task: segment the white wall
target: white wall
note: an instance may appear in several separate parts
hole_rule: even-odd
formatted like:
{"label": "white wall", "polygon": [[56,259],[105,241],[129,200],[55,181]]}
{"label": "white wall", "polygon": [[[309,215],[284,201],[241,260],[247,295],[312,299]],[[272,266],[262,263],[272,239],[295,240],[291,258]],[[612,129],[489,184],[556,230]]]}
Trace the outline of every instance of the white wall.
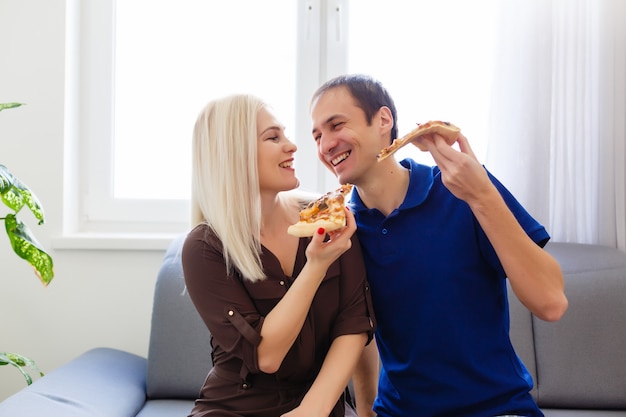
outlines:
{"label": "white wall", "polygon": [[[48,372],[96,345],[122,349],[144,356],[147,352],[154,281],[163,255],[163,250],[89,250],[53,249],[53,240],[62,235],[64,170],[64,92],[65,0],[0,0],[0,102],[20,101],[28,104],[24,107],[0,112],[0,164],[5,165],[37,194],[45,209],[46,224],[38,227],[29,212],[22,212],[21,216],[54,258],[56,277],[47,288],[41,285],[28,264],[13,254],[4,231],[0,230],[0,351],[16,352],[33,358],[44,372]],[[0,401],[26,385],[16,368],[5,366],[0,368]],[[0,216],[6,214],[0,205]]]}

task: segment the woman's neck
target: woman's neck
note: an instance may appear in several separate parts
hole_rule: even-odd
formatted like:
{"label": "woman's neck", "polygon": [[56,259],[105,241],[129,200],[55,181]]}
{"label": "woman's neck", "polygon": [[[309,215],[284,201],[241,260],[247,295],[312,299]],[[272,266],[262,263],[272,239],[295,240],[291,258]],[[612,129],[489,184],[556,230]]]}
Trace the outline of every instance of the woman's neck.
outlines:
{"label": "woman's neck", "polygon": [[261,236],[268,236],[285,235],[288,226],[296,222],[299,218],[299,209],[287,198],[279,194],[275,194],[271,196],[261,196]]}

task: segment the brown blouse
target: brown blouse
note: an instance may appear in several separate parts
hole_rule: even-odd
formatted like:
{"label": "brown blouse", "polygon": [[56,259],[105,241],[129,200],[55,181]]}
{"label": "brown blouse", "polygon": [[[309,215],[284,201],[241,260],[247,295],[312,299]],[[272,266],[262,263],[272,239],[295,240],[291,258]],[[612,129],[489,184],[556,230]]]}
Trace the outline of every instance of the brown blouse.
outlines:
{"label": "brown blouse", "polygon": [[[257,347],[260,342],[260,331],[265,317],[282,298],[306,263],[305,251],[310,239],[301,237],[295,262],[293,277],[284,274],[277,258],[263,246],[261,259],[268,279],[254,283],[242,279],[240,275],[227,273],[220,242],[206,225],[199,225],[189,233],[183,246],[182,261],[187,288],[194,304],[211,333],[214,366],[209,373],[190,416],[233,416],[276,417],[297,407],[316,377],[334,338],[347,334],[367,333],[370,341],[375,325],[368,285],[360,247],[355,235],[352,239],[352,247],[331,265],[314,298],[303,328],[275,374],[264,374],[258,368]],[[332,417],[344,417],[344,397],[342,396],[331,414]]]}

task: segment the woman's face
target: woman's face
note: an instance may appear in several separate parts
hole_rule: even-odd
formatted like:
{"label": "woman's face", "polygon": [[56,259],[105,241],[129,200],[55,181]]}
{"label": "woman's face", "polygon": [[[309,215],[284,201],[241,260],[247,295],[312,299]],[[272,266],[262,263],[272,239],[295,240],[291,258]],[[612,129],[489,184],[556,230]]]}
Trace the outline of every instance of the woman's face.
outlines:
{"label": "woman's face", "polygon": [[299,181],[295,175],[295,171],[293,167],[294,158],[294,154],[297,149],[296,145],[285,136],[284,128],[268,107],[263,107],[259,112],[257,116],[257,127],[258,149],[257,157],[259,180],[261,191],[270,190],[276,192],[284,191],[294,189],[299,185]]}

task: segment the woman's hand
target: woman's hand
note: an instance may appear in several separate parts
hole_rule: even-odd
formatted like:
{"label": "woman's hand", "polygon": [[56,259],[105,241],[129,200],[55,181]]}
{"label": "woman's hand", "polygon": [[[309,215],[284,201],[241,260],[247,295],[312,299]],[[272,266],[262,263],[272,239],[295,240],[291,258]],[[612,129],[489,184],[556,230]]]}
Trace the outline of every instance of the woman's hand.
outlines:
{"label": "woman's hand", "polygon": [[347,207],[344,209],[346,213],[346,226],[338,230],[327,232],[321,227],[313,237],[306,250],[307,262],[321,267],[326,269],[344,253],[351,247],[351,238],[356,230],[356,223],[353,215]]}

